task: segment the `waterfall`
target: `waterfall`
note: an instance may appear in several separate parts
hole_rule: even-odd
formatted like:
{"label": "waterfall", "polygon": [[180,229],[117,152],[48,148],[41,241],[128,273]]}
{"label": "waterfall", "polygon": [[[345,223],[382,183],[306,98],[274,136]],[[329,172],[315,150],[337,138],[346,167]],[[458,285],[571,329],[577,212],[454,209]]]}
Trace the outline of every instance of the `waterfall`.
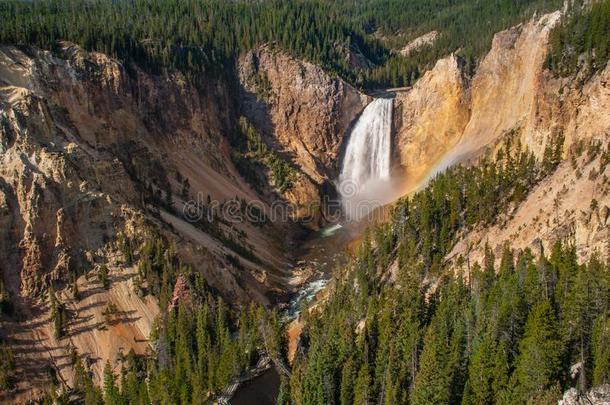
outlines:
{"label": "waterfall", "polygon": [[384,99],[380,98],[373,101],[366,107],[352,131],[347,147],[340,177],[341,183],[348,180],[359,186],[366,184],[371,179],[377,179],[388,180],[390,175],[390,151],[391,137],[392,99]]}
{"label": "waterfall", "polygon": [[390,180],[391,146],[391,128],[393,100],[389,99],[379,98],[370,103],[365,109],[352,131],[347,146],[339,179],[339,189],[346,215],[352,219],[360,219],[362,206],[368,204],[368,209],[384,203],[384,192],[383,188],[387,188]]}

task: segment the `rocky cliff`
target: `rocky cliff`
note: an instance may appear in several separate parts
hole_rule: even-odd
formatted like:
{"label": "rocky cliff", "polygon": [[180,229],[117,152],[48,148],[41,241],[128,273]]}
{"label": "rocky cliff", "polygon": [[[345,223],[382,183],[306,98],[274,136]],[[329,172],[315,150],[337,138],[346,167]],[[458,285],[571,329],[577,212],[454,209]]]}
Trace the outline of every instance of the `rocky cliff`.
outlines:
{"label": "rocky cliff", "polygon": [[[286,196],[292,204],[296,200],[308,204],[318,204],[325,195],[332,195],[332,182],[337,176],[340,167],[339,163],[345,138],[354,122],[371,98],[362,94],[342,80],[332,77],[316,65],[295,59],[269,46],[263,46],[242,57],[239,64],[239,73],[241,84],[240,109],[263,133],[267,142],[272,145],[306,175],[302,180],[304,193]],[[317,218],[314,222],[321,222]]]}
{"label": "rocky cliff", "polygon": [[[56,359],[68,358],[71,348],[95,360],[91,366],[99,379],[104,362],[115,357],[119,351],[134,349],[138,354],[150,349],[147,341],[157,310],[153,296],[137,297],[130,285],[135,270],[129,267],[119,249],[119,240],[129,240],[134,248],[154,235],[165,238],[175,246],[184,262],[203,272],[210,284],[231,299],[267,301],[265,294],[280,284],[266,278],[265,272],[283,265],[281,250],[268,238],[260,238],[261,251],[258,263],[269,263],[264,267],[244,259],[241,269],[225,259],[231,250],[223,243],[232,230],[210,235],[183,218],[182,209],[184,202],[200,193],[220,201],[236,197],[255,199],[232,168],[223,133],[227,127],[230,103],[225,88],[210,86],[201,92],[178,75],[154,76],[137,69],[130,72],[118,62],[100,54],[86,52],[66,43],[59,58],[45,51],[7,47],[0,49],[0,219],[3,226],[0,230],[0,275],[14,307],[13,316],[3,320],[2,338],[16,343],[21,376],[17,392],[29,395],[50,377],[44,370],[50,364],[59,380],[69,380],[71,369]],[[46,296],[47,288],[53,284],[59,289],[58,295],[70,314],[66,337],[56,338],[52,332]],[[104,310],[111,301],[124,316],[124,321],[104,330]],[[110,268],[110,289],[106,292],[90,279],[103,268]],[[80,284],[82,300],[70,300],[66,284]],[[263,234],[250,225],[248,232]],[[188,194],[183,191],[188,182]]]}
{"label": "rocky cliff", "polygon": [[394,120],[397,156],[403,170],[402,177],[407,181],[404,186],[407,191],[416,186],[428,173],[458,142],[468,121],[469,115],[469,98],[467,84],[462,72],[459,59],[453,55],[441,60],[416,83],[413,88],[396,96]]}
{"label": "rocky cliff", "polygon": [[482,61],[469,85],[470,101],[470,117],[457,145],[443,165],[450,163],[451,159],[463,160],[476,155],[483,149],[492,146],[505,134],[514,130],[522,130],[524,142],[537,156],[541,156],[544,146],[543,141],[549,137],[543,135],[535,138],[533,133],[541,115],[546,108],[547,97],[543,97],[548,88],[544,82],[545,71],[544,66],[547,50],[549,31],[559,22],[560,12],[555,12],[496,34],[490,51]]}
{"label": "rocky cliff", "polygon": [[[201,193],[221,202],[236,197],[255,198],[232,167],[226,142],[222,135],[226,130],[230,104],[226,90],[211,86],[200,92],[179,75],[162,77],[147,74],[137,69],[129,74],[121,64],[100,54],[87,54],[66,43],[63,60],[43,51],[22,52],[14,48],[2,48],[2,164],[0,168],[4,206],[3,222],[11,225],[4,230],[3,243],[14,248],[6,251],[3,263],[4,273],[15,283],[8,283],[15,293],[34,296],[42,286],[65,277],[70,266],[80,269],[92,265],[85,256],[115,240],[118,233],[129,234],[134,217],[157,226],[182,225],[181,210],[185,201]],[[208,244],[206,251],[214,251],[214,246]]]}
{"label": "rocky cliff", "polygon": [[396,145],[400,155],[401,165],[419,181],[425,177],[425,171],[430,170],[434,173],[454,163],[477,157],[494,146],[508,132],[518,129],[524,133],[523,140],[537,155],[541,156],[546,137],[552,128],[541,134],[540,116],[551,109],[549,97],[555,89],[551,83],[545,83],[549,75],[544,68],[549,33],[560,17],[560,13],[556,12],[506,30],[495,35],[490,52],[483,58],[472,78],[465,77],[459,58],[452,55],[439,61],[413,88],[397,95]]}
{"label": "rocky cliff", "polygon": [[[607,258],[610,253],[607,213],[610,204],[607,159],[610,124],[607,112],[610,105],[609,68],[584,82],[578,77],[556,79],[545,67],[549,33],[562,16],[557,11],[496,34],[490,51],[483,59],[472,78],[465,78],[458,59],[452,56],[442,60],[410,90],[397,94],[396,146],[404,172],[407,192],[450,164],[474,162],[480,157],[494,155],[500,143],[509,138],[526,147],[542,161],[545,149],[553,139],[563,139],[563,161],[555,172],[534,189],[526,200],[500,220],[496,226],[465,235],[449,258],[466,254],[475,259],[480,259],[486,242],[499,251],[504,241],[510,240],[514,247],[548,249],[557,240],[568,238],[574,241],[582,260],[597,252]],[[586,157],[582,149],[592,150]]]}
{"label": "rocky cliff", "polygon": [[[0,276],[14,306],[14,314],[2,320],[1,338],[14,345],[19,365],[18,398],[26,399],[44,387],[50,375],[43,370],[49,365],[58,381],[70,382],[72,369],[66,360],[73,349],[90,359],[95,381],[99,382],[104,362],[132,349],[141,354],[151,350],[148,337],[159,309],[154,296],[136,294],[133,280],[139,271],[125,258],[125,243],[136,253],[148,239],[164,238],[183,263],[204,274],[209,285],[232,303],[255,301],[269,306],[278,294],[299,286],[292,278],[290,243],[301,227],[282,216],[258,221],[243,217],[244,205],[252,204],[267,213],[276,198],[298,205],[318,204],[335,167],[345,133],[368,99],[342,81],[333,79],[317,67],[262,48],[258,53],[255,75],[268,77],[272,89],[266,98],[252,97],[238,105],[232,83],[215,77],[190,80],[180,73],[153,74],[134,66],[126,66],[102,54],[86,52],[66,42],[59,53],[5,46],[0,48]],[[239,131],[236,124],[241,113],[253,119],[272,117],[272,121],[260,121],[270,148],[295,167],[297,177],[290,189],[279,192],[273,184],[267,184],[268,196],[249,184],[235,167],[231,141]],[[64,338],[53,336],[46,292],[51,284],[58,289],[57,295],[69,314]],[[101,288],[97,279],[103,268],[109,270],[109,289]],[[191,213],[191,208],[213,208],[211,222],[207,221],[209,211]],[[120,318],[107,322],[109,304]],[[251,76],[244,76],[244,91],[252,85]],[[70,291],[77,284],[81,298],[77,300]],[[253,114],[256,106],[263,108],[264,115]],[[245,62],[241,70],[255,69]]]}

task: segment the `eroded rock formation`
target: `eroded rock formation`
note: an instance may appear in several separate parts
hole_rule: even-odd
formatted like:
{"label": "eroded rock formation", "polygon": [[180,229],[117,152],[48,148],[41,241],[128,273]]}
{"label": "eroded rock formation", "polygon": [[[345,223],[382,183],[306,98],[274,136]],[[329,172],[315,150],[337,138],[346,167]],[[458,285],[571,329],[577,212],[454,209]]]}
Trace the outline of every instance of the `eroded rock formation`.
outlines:
{"label": "eroded rock formation", "polygon": [[473,162],[482,156],[493,156],[501,143],[508,139],[533,152],[538,159],[543,160],[544,150],[554,137],[563,137],[564,161],[555,172],[532,190],[528,198],[490,229],[483,229],[465,236],[449,257],[468,254],[475,260],[481,259],[484,245],[488,243],[498,251],[507,240],[516,248],[533,247],[540,244],[548,250],[555,241],[569,238],[576,244],[580,257],[585,260],[596,251],[607,258],[610,253],[608,226],[600,211],[610,204],[607,165],[603,164],[606,158],[602,153],[591,159],[581,156],[572,156],[575,149],[600,144],[603,151],[607,149],[610,120],[607,113],[610,107],[609,67],[585,82],[579,77],[559,79],[545,68],[549,32],[560,20],[560,12],[554,12],[496,34],[490,52],[485,56],[473,77],[467,80],[461,72],[459,60],[452,56],[442,60],[411,89],[397,95],[396,144],[408,191],[452,164]]}

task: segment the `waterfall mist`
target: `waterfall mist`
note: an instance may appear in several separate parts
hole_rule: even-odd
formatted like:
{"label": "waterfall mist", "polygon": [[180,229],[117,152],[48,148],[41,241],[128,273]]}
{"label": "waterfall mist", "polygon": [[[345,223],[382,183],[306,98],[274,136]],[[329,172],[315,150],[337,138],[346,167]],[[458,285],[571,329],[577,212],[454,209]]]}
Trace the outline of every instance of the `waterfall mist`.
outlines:
{"label": "waterfall mist", "polygon": [[358,220],[369,214],[376,208],[391,201],[395,193],[391,178],[391,133],[393,100],[380,98],[370,103],[365,109],[352,131],[347,146],[339,179],[339,192],[341,196],[344,212],[348,220]]}

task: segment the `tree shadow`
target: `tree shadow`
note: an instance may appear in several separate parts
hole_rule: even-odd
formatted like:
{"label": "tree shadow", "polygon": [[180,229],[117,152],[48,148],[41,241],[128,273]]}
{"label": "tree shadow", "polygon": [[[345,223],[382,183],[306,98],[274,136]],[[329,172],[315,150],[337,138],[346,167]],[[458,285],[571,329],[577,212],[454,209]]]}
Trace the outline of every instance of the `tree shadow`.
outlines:
{"label": "tree shadow", "polygon": [[78,336],[78,335],[98,329],[103,326],[105,326],[105,322],[104,321],[100,321],[90,325],[84,326],[70,330],[70,336],[73,337]]}
{"label": "tree shadow", "polygon": [[100,286],[95,286],[97,287],[90,288],[84,291],[80,292],[80,300],[83,300],[98,294],[100,294],[106,291],[105,289],[104,289]]}

